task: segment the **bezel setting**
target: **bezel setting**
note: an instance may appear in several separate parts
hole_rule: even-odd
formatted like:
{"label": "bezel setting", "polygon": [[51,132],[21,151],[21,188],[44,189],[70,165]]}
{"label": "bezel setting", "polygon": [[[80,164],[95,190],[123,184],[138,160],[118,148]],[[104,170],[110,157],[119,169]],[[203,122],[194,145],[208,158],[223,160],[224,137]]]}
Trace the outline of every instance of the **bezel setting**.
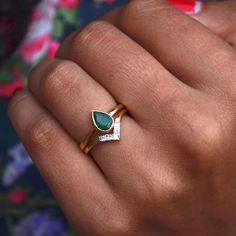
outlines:
{"label": "bezel setting", "polygon": [[[103,133],[107,133],[111,131],[113,129],[115,121],[114,120],[114,119],[109,113],[96,110],[92,110],[92,119],[93,123],[97,130],[98,130]],[[97,113],[95,112],[103,114],[110,117],[112,121],[112,123],[109,129],[105,130],[102,129],[98,127],[97,122],[96,122],[94,117],[95,117],[94,113]]]}

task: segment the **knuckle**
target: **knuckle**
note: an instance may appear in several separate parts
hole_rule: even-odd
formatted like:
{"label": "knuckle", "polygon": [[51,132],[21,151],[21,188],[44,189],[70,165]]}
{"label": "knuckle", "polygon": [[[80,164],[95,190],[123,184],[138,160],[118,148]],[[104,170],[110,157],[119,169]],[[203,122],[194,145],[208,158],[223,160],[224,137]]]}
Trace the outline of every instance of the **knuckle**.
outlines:
{"label": "knuckle", "polygon": [[217,121],[212,118],[204,118],[202,119],[195,119],[195,121],[193,121],[189,122],[187,126],[191,134],[188,138],[190,143],[190,147],[195,154],[200,157],[206,157],[208,158],[213,157],[218,153],[219,153],[220,149],[222,146],[222,133],[220,125]]}
{"label": "knuckle", "polygon": [[75,51],[74,50],[77,45],[84,46],[88,45],[91,46],[91,45],[95,46],[100,43],[107,37],[109,31],[110,33],[112,28],[112,27],[108,22],[102,21],[94,21],[87,26],[73,38],[73,40],[71,50]]}
{"label": "knuckle", "polygon": [[164,178],[164,180],[162,180],[162,185],[160,188],[159,194],[155,196],[163,197],[165,200],[166,205],[173,205],[174,202],[185,202],[191,191],[192,186],[192,182],[187,180],[186,180],[178,174],[179,175],[176,174],[170,177],[169,175],[171,174],[167,173],[166,174],[164,174],[168,176],[163,176]]}
{"label": "knuckle", "polygon": [[36,121],[30,126],[26,132],[25,139],[25,141],[32,151],[33,150],[40,150],[40,152],[48,152],[53,146],[57,138],[54,129],[52,122],[49,120],[45,118],[47,117],[41,116],[43,117],[39,117],[37,121]]}
{"label": "knuckle", "polygon": [[221,119],[215,109],[217,109],[215,103],[209,100],[209,104],[202,104],[202,102],[196,101],[195,98],[191,100],[184,95],[183,97],[179,97],[178,101],[171,101],[169,107],[168,114],[170,118],[170,123],[174,124],[176,137],[178,137],[178,141],[180,146],[190,153],[192,157],[196,158],[197,162],[201,163],[203,159],[212,159],[222,151],[223,145],[223,138],[226,136],[223,132],[222,124],[220,121]]}
{"label": "knuckle", "polygon": [[46,96],[55,95],[59,95],[62,91],[66,92],[71,87],[73,83],[73,79],[70,75],[71,71],[75,70],[75,65],[73,62],[69,61],[65,61],[61,62],[58,62],[52,65],[49,69],[45,71],[42,79],[41,79],[39,88],[41,93]]}
{"label": "knuckle", "polygon": [[167,219],[172,229],[173,228],[177,228],[182,226],[185,222],[185,214],[181,210],[181,206],[187,209],[191,210],[191,206],[193,203],[188,199],[192,199],[191,197],[192,189],[192,185],[189,181],[185,181],[181,176],[175,175],[175,179],[173,179],[174,176],[170,178],[166,172],[162,177],[158,179],[158,185],[154,184],[152,187],[153,190],[147,194],[143,193],[144,194],[138,196],[135,200],[140,203],[140,207],[144,205],[147,211],[144,210],[142,215],[138,215],[139,219],[145,220],[150,219],[149,210],[152,209],[152,213],[153,217],[160,217],[160,213],[163,220]]}

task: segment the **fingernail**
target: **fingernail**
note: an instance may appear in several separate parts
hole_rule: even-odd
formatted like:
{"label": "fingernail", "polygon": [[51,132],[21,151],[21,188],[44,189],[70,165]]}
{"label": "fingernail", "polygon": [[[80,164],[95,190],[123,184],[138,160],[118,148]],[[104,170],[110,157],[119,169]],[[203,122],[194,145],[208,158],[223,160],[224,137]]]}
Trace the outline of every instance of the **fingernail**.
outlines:
{"label": "fingernail", "polygon": [[202,8],[202,2],[197,0],[168,0],[169,3],[178,9],[187,14],[196,14],[200,12]]}
{"label": "fingernail", "polygon": [[19,87],[15,89],[12,94],[12,98],[14,96],[19,92],[23,90],[23,88],[21,87]]}

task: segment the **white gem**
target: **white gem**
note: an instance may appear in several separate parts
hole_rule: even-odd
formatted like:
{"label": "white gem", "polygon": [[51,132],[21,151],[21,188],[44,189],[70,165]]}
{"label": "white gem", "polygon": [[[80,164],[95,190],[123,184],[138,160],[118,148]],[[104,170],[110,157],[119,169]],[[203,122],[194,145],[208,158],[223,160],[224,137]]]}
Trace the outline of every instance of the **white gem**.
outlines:
{"label": "white gem", "polygon": [[99,141],[102,142],[108,141],[119,140],[120,138],[120,122],[119,118],[116,118],[115,120],[113,133],[111,134],[107,134],[100,136],[99,137]]}

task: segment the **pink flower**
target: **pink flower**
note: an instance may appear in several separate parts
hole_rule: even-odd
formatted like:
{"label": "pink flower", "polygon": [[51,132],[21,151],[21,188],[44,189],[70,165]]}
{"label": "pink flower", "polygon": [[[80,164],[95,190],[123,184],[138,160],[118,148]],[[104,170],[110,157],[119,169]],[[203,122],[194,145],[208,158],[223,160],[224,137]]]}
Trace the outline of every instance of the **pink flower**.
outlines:
{"label": "pink flower", "polygon": [[80,0],[60,0],[60,4],[59,4],[60,6],[68,9],[72,9],[78,7],[80,3]]}
{"label": "pink flower", "polygon": [[192,14],[200,12],[201,10],[202,3],[197,0],[168,0],[168,2],[178,9],[188,14]]}
{"label": "pink flower", "polygon": [[53,59],[55,56],[60,45],[59,42],[58,42],[54,40],[52,40],[49,44],[49,48],[48,57],[51,59]]}
{"label": "pink flower", "polygon": [[8,192],[7,196],[9,201],[14,205],[18,205],[23,203],[28,199],[28,195],[25,191],[21,190],[14,190],[10,192]]}
{"label": "pink flower", "polygon": [[20,48],[19,51],[20,54],[26,62],[31,63],[35,62],[43,53],[45,53],[48,47],[49,42],[50,38],[50,34],[48,33],[35,40],[35,41],[28,43],[27,43]]}
{"label": "pink flower", "polygon": [[16,89],[20,89],[24,87],[24,81],[21,79],[17,79],[15,80],[9,84],[3,85],[0,86],[0,97],[10,97],[14,94],[13,93]]}

